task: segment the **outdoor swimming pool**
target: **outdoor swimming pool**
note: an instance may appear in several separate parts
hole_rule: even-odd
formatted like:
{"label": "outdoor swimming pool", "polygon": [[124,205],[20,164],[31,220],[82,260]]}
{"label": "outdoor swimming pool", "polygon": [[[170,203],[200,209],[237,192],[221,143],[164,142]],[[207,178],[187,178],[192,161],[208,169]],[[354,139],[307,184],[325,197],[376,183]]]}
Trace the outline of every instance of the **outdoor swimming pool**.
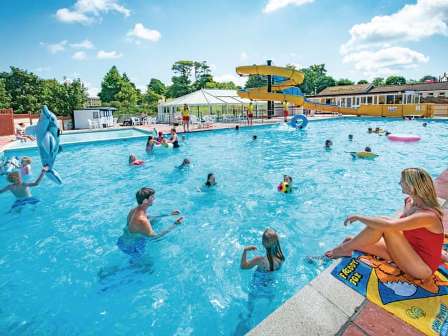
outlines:
{"label": "outdoor swimming pool", "polygon": [[[59,186],[46,179],[31,192],[42,201],[38,205],[23,208],[21,213],[7,213],[15,198],[9,194],[0,195],[1,291],[0,333],[9,335],[30,334],[96,335],[101,334],[169,335],[241,335],[254,326],[318,274],[324,268],[304,261],[305,256],[320,254],[340,241],[345,235],[357,232],[362,227],[359,223],[345,229],[342,223],[347,214],[354,213],[391,215],[403,204],[403,198],[399,184],[401,169],[414,166],[424,167],[434,177],[447,167],[448,161],[448,123],[432,122],[425,129],[420,121],[401,121],[381,119],[347,119],[312,122],[300,133],[284,125],[191,134],[179,150],[145,155],[145,138],[66,146],[58,158],[56,166],[65,183]],[[129,209],[135,205],[135,192],[142,186],[155,187],[156,201],[149,214],[158,214],[179,208],[186,221],[160,240],[147,243],[145,261],[130,266],[128,257],[118,250],[115,244],[123,229]],[[262,254],[261,235],[267,226],[278,231],[286,261],[280,271],[268,275],[239,269],[242,246],[255,245]],[[399,133],[411,133],[423,136],[419,143],[390,142],[385,137],[366,133],[367,127],[378,127]],[[284,173],[291,175],[295,182],[294,194],[281,194],[275,190]],[[374,160],[353,159],[345,152],[362,150],[367,144],[380,156]],[[218,184],[214,191],[197,192],[209,172],[215,173]],[[126,162],[131,151],[146,161],[145,167],[129,167]],[[15,153],[32,156],[35,177],[39,171],[39,160],[35,149]],[[186,156],[192,160],[192,167],[183,172],[174,169]],[[323,149],[324,139],[331,139],[335,146],[330,152]],[[171,218],[155,225],[156,231],[171,224]],[[349,133],[354,135],[353,143],[346,140]],[[251,138],[254,133],[259,137],[255,142]]]}

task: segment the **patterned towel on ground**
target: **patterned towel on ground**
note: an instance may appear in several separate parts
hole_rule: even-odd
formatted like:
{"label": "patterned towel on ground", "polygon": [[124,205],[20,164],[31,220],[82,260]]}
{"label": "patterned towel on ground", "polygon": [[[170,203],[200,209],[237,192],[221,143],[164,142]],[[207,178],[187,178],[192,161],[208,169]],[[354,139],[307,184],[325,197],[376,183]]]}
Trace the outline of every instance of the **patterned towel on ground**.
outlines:
{"label": "patterned towel on ground", "polygon": [[398,269],[395,265],[372,256],[356,252],[350,257],[343,258],[339,264],[332,270],[332,275],[374,303],[408,323],[426,335],[435,335],[448,336],[448,268],[446,264],[430,278],[424,281],[415,280]]}

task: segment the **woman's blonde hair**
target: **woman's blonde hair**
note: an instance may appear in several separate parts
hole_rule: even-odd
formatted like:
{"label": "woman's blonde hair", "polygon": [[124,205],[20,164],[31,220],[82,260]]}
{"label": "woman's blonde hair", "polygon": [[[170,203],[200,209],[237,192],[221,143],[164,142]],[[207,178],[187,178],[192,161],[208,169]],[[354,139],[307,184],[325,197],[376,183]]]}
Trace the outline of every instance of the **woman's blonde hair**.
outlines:
{"label": "woman's blonde hair", "polygon": [[432,179],[428,173],[424,169],[418,168],[407,168],[402,171],[401,175],[402,181],[408,188],[412,194],[411,196],[416,196],[420,198],[423,203],[427,208],[432,209],[442,218],[443,212],[438,202],[435,187]]}

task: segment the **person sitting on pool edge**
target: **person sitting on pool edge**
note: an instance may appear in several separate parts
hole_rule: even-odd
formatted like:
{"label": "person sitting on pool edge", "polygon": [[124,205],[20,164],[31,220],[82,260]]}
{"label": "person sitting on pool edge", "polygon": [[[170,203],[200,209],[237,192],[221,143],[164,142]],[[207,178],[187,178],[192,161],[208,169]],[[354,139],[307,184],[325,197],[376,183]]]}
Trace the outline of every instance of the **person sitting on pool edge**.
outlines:
{"label": "person sitting on pool edge", "polygon": [[17,170],[7,174],[7,179],[11,184],[1,189],[0,188],[0,193],[4,192],[9,191],[15,195],[16,199],[15,203],[12,205],[12,209],[26,204],[35,204],[40,201],[31,195],[30,187],[34,187],[39,185],[45,174],[48,170],[48,166],[44,166],[41,171],[40,175],[38,177],[34,182],[30,183],[24,183],[22,179],[21,175]]}
{"label": "person sitting on pool edge", "polygon": [[325,146],[323,147],[327,150],[330,150],[333,144],[331,140],[327,139],[325,142]]}
{"label": "person sitting on pool edge", "polygon": [[133,257],[140,257],[144,252],[147,238],[157,238],[163,236],[175,228],[175,226],[182,223],[183,217],[180,217],[175,220],[174,224],[158,233],[152,228],[152,222],[159,218],[169,216],[176,216],[180,214],[179,210],[175,210],[168,214],[150,217],[147,213],[150,206],[152,206],[155,199],[155,189],[144,187],[137,191],[136,196],[137,206],[130,211],[127,217],[127,223],[123,230],[123,233],[117,241],[117,245],[121,251]]}
{"label": "person sitting on pool edge", "polygon": [[247,252],[256,250],[256,246],[248,246],[244,247],[243,252],[241,259],[240,265],[241,269],[250,269],[257,266],[257,271],[266,272],[272,272],[278,270],[281,266],[285,260],[285,258],[281,249],[278,236],[276,232],[272,229],[269,228],[264,231],[262,238],[262,242],[263,246],[266,250],[266,256],[257,256],[252,259],[248,261],[247,258]]}
{"label": "person sitting on pool edge", "polygon": [[132,166],[139,166],[144,164],[144,161],[142,160],[137,159],[136,155],[134,154],[130,154],[129,159],[129,165]]}
{"label": "person sitting on pool edge", "polygon": [[441,254],[444,237],[442,221],[443,212],[438,202],[433,181],[428,173],[420,168],[406,168],[401,173],[400,185],[403,193],[409,195],[405,200],[405,205],[402,213],[398,219],[380,216],[351,215],[346,218],[344,225],[359,221],[367,227],[353,238],[348,237],[337,247],[326,252],[325,255],[330,258],[337,258],[345,256],[351,256],[353,251],[357,250],[366,253],[394,262],[400,270],[417,279],[423,280],[431,276],[437,269],[441,262]]}

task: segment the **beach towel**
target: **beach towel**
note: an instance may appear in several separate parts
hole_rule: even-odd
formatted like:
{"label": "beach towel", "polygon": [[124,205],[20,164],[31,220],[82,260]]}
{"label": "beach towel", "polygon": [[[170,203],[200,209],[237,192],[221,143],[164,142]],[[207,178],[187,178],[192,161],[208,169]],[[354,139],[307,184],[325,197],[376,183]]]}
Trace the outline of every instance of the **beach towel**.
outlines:
{"label": "beach towel", "polygon": [[413,279],[401,271],[393,264],[373,256],[363,254],[355,251],[352,256],[343,258],[333,270],[332,275],[371,301],[427,335],[448,335],[448,268],[445,264],[430,278],[423,281]]}

